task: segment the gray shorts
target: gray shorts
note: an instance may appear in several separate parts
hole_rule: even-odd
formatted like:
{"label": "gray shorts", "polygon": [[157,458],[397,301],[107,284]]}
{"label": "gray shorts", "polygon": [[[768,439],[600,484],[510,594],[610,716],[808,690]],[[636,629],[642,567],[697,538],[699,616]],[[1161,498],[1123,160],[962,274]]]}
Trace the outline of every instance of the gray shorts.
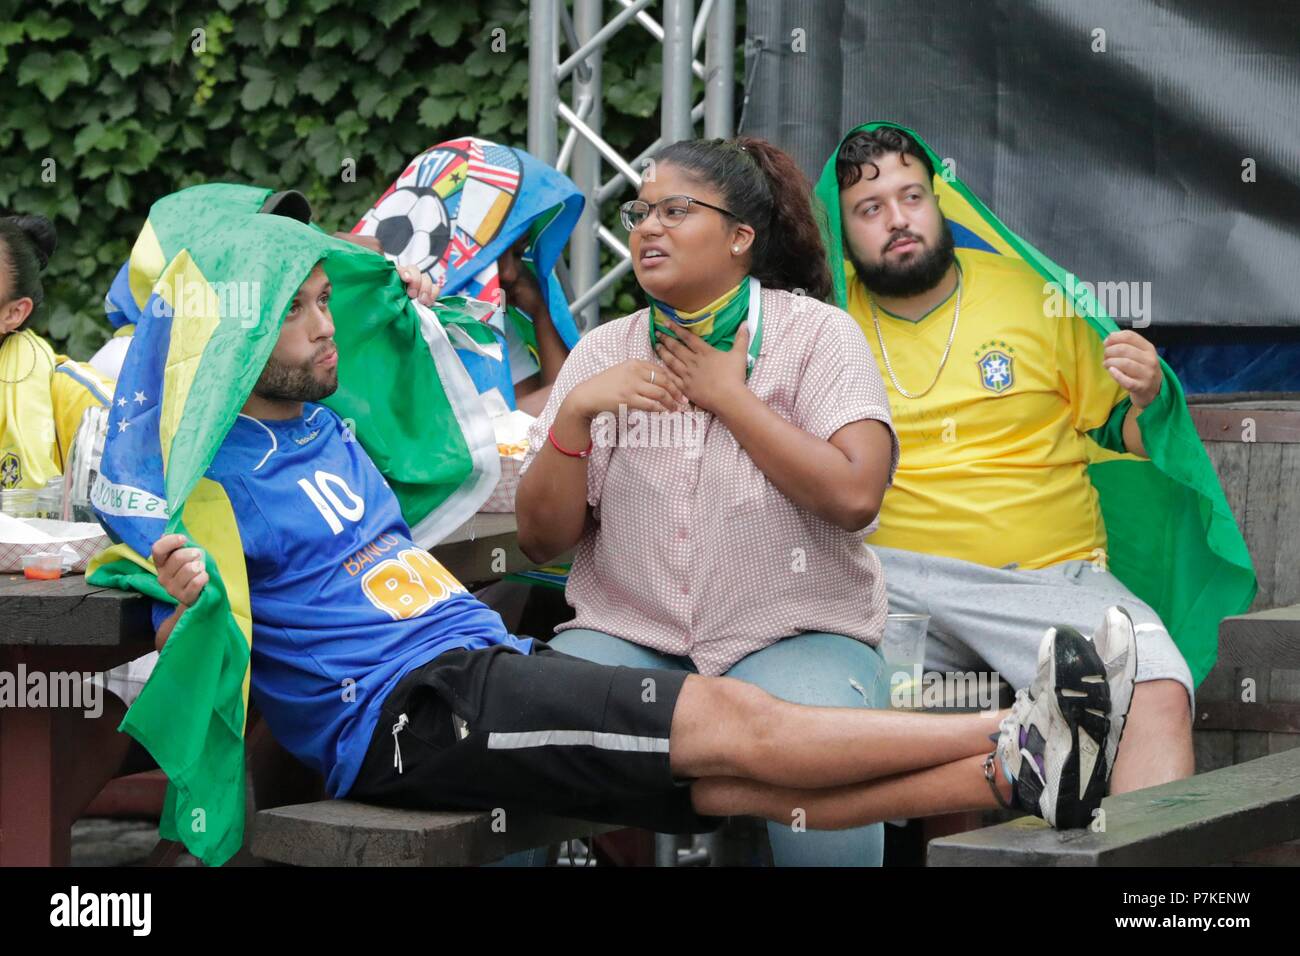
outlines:
{"label": "gray shorts", "polygon": [[1105,608],[1121,604],[1130,614],[1137,628],[1137,682],[1174,679],[1185,687],[1194,714],[1194,687],[1188,666],[1157,614],[1127,589],[1115,576],[1082,559],[1041,569],[991,568],[962,560],[876,546],[884,572],[890,613],[929,613],[924,669],[941,673],[995,670],[1015,690],[1029,685],[1037,671],[1037,651],[1046,628],[1065,623],[1090,636],[1101,622]]}

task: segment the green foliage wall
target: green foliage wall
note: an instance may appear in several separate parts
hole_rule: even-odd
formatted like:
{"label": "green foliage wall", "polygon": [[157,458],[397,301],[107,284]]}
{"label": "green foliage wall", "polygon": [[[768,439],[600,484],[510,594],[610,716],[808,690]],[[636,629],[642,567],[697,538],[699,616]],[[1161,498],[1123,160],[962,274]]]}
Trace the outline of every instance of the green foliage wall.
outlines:
{"label": "green foliage wall", "polygon": [[[0,0],[0,211],[49,215],[59,232],[59,247],[45,275],[46,307],[32,325],[61,350],[84,359],[109,336],[101,301],[154,200],[179,188],[205,181],[233,181],[304,190],[325,229],[349,229],[410,158],[434,143],[468,133],[526,146],[528,27],[525,0],[266,0],[135,0],[34,4]],[[605,136],[627,156],[657,138],[661,48],[641,29],[624,29],[612,42],[604,58]],[[619,314],[636,307],[626,284],[611,306]],[[343,181],[346,159],[355,160],[355,182]],[[504,41],[505,52],[493,52],[493,36]]]}

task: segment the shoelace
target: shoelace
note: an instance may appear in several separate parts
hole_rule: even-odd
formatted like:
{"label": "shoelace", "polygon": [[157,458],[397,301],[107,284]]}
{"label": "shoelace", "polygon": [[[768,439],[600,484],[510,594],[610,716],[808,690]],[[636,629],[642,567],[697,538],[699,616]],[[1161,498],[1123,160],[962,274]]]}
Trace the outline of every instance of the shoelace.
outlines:
{"label": "shoelace", "polygon": [[394,759],[394,766],[400,775],[403,771],[400,749],[400,744],[398,740],[398,734],[410,723],[406,713],[400,714],[397,723],[393,724],[392,733],[395,748]]}
{"label": "shoelace", "polygon": [[[997,747],[985,761],[985,775],[999,803],[1006,807],[992,779],[995,766],[1000,763],[1005,776],[1010,776],[1009,771],[999,752],[1002,748],[1002,740],[1009,738],[1007,748],[1014,748],[1021,758],[1021,765],[1028,764],[1034,774],[1039,778],[1040,782],[1045,783],[1044,775],[1038,764],[1039,758],[1021,745],[1019,736],[1034,702],[1027,688],[1022,688],[1017,691],[1010,711],[999,724],[999,732],[996,738]],[[1013,787],[1012,807],[1016,809],[1015,775],[1010,780]]]}
{"label": "shoelace", "polygon": [[997,735],[989,735],[995,743],[995,750],[988,755],[983,766],[984,775],[997,802],[1002,808],[1010,810],[1019,808],[1014,778],[1011,779],[1012,795],[1010,803],[1004,800],[995,780],[998,765],[1001,764],[1004,776],[1010,776],[1004,762],[1001,758],[1002,741],[1011,736],[1014,740],[1014,744],[1019,751],[1019,728],[1032,703],[1027,689],[1022,688],[1016,692],[1015,699],[1007,716],[1000,722]]}
{"label": "shoelace", "polygon": [[1010,732],[1015,734],[1014,745],[1021,755],[1022,765],[1027,763],[1042,785],[1046,783],[1045,773],[1042,764],[1045,758],[1040,754],[1034,754],[1020,743],[1019,732],[1035,702],[1027,689],[1023,688],[1017,692],[1011,715],[1004,720],[1004,724],[1014,718],[1014,722]]}

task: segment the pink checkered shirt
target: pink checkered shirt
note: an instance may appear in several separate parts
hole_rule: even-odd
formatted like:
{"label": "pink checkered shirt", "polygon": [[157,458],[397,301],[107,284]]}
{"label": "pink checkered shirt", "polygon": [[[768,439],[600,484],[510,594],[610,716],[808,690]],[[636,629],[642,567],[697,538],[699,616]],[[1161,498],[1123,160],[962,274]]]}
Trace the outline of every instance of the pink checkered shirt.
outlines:
{"label": "pink checkered shirt", "polygon": [[[577,546],[566,595],[577,617],[558,629],[590,627],[673,656],[688,656],[702,675],[720,675],[747,655],[802,631],[838,632],[875,646],[883,633],[887,605],[881,564],[862,538],[876,527],[847,532],[792,503],[766,478],[723,424],[703,410],[694,410],[701,428],[678,431],[665,417],[653,432],[645,422],[639,438],[630,412],[625,431],[593,421],[594,452],[588,460],[587,497],[596,518]],[[844,311],[804,296],[763,288],[761,351],[747,386],[783,417],[823,440],[853,420],[874,419],[893,427],[881,377],[860,328]],[[646,310],[598,327],[584,335],[563,366],[543,414],[530,429],[525,471],[543,446],[560,405],[573,386],[629,358],[658,361],[649,344]],[[899,446],[895,435],[890,475],[898,464]]]}

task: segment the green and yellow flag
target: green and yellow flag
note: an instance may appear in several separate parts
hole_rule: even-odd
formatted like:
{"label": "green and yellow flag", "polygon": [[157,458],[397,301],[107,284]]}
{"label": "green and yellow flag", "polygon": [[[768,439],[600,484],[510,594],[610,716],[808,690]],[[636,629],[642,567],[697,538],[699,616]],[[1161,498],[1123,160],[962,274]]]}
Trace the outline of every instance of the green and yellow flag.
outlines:
{"label": "green and yellow flag", "polygon": [[[1164,385],[1157,400],[1137,419],[1149,460],[1109,452],[1094,441],[1088,474],[1097,491],[1108,536],[1108,569],[1160,615],[1199,685],[1216,661],[1219,620],[1248,609],[1256,590],[1256,578],[1246,546],[1188,412],[1182,386],[1163,360]],[[1071,299],[1072,308],[1102,339],[1119,328],[1098,304],[1090,288],[1006,227],[957,177],[946,174],[934,177],[933,187],[958,246],[1019,258]],[[825,165],[814,192],[825,212],[823,229],[832,271],[834,304],[847,309],[846,269],[836,167],[839,145]],[[854,132],[893,126],[910,136],[926,151],[935,170],[946,169],[942,160],[913,130],[888,122],[871,122],[849,131],[840,143]]]}

